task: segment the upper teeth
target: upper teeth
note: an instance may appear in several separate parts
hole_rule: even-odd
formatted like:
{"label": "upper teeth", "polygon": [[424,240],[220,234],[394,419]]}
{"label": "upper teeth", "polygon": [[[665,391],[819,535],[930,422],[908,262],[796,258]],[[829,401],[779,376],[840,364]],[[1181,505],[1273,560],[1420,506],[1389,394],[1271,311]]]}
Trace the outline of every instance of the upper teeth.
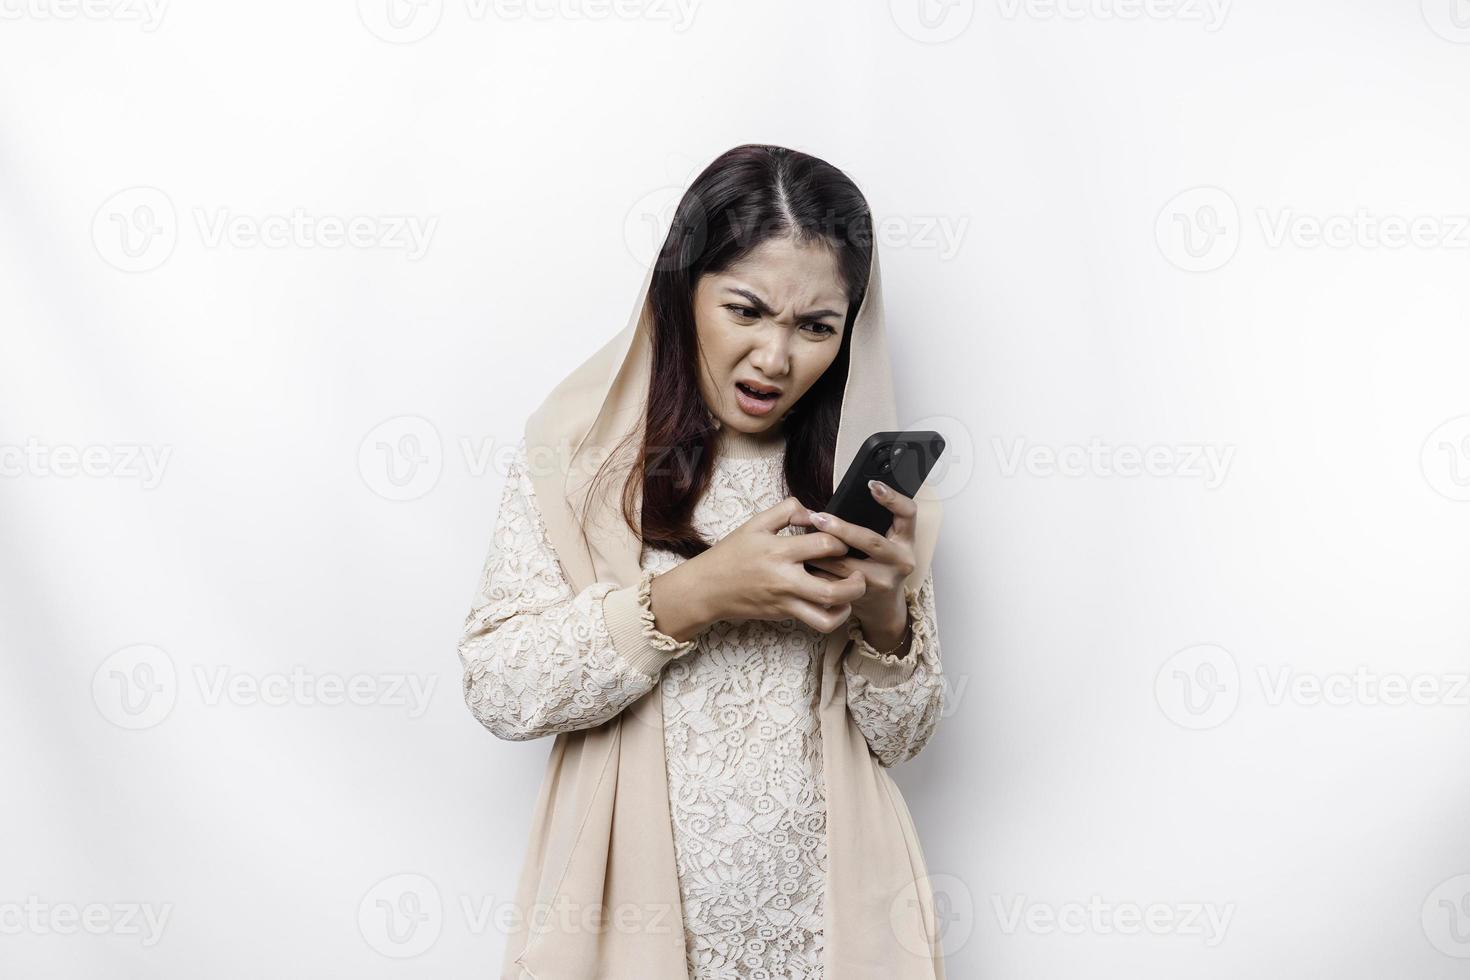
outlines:
{"label": "upper teeth", "polygon": [[742,383],[738,383],[743,389],[756,395],[770,395],[775,393],[773,392],[756,389],[749,385]]}

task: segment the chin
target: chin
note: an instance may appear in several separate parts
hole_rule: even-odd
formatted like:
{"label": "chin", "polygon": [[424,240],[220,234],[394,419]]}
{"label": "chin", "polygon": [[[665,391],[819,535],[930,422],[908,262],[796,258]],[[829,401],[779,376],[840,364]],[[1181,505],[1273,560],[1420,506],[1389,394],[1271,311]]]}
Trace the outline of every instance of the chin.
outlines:
{"label": "chin", "polygon": [[749,417],[736,408],[736,419],[721,418],[722,425],[749,434],[759,434],[771,431],[780,425],[781,420],[773,410],[769,419],[758,419]]}

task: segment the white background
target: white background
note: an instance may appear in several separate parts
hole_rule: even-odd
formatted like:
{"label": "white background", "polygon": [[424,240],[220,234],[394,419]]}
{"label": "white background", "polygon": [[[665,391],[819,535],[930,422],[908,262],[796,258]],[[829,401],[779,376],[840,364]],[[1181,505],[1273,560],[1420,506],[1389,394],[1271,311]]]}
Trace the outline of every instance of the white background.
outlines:
{"label": "white background", "polygon": [[[427,0],[390,21],[385,1],[233,4],[0,0],[0,725],[0,972],[9,977],[495,976],[503,943],[492,912],[511,898],[549,742],[499,743],[463,707],[455,644],[489,540],[507,448],[548,388],[625,324],[649,246],[646,219],[723,149],[756,140],[824,156],[860,183],[884,226],[885,283],[903,423],[941,427],[952,445],[935,581],[953,709],[922,756],[898,769],[945,911],[952,978],[1453,978],[1470,967],[1470,617],[1470,340],[1467,335],[1470,7],[1432,0],[1215,4],[1203,0],[812,3],[629,0],[618,9]],[[250,233],[300,213],[303,228],[265,245]],[[360,219],[356,244],[337,244],[330,223]],[[1149,471],[1130,469],[1129,452],[1153,448]]]}

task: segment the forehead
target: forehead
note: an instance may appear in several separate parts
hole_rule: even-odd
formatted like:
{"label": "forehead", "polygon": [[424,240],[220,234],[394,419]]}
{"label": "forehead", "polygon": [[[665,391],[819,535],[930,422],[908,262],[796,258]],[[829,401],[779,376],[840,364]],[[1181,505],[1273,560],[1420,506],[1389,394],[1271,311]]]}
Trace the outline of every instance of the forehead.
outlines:
{"label": "forehead", "polygon": [[836,257],[830,249],[819,244],[796,244],[788,238],[775,238],[763,242],[717,278],[721,285],[744,285],[775,306],[791,303],[828,306],[839,311],[847,305],[847,298]]}

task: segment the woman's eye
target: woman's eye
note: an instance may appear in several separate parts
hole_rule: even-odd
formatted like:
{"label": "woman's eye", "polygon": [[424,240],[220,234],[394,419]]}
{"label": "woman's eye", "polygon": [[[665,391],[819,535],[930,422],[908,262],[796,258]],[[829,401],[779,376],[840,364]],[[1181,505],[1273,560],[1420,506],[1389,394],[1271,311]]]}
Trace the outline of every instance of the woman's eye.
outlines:
{"label": "woman's eye", "polygon": [[757,311],[752,308],[730,304],[725,307],[731,310],[738,316],[748,319],[753,319],[757,317]]}
{"label": "woman's eye", "polygon": [[830,335],[836,332],[830,325],[821,322],[813,321],[804,326],[815,328],[819,328],[822,336]]}

